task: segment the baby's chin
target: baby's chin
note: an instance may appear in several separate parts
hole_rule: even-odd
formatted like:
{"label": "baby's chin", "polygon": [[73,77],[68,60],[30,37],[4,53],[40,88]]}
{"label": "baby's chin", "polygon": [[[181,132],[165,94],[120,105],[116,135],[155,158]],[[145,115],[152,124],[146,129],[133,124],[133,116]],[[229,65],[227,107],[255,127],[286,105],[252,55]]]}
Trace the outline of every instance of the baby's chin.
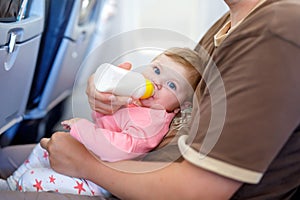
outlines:
{"label": "baby's chin", "polygon": [[141,106],[150,108],[152,109],[163,110],[166,108],[160,104],[159,104],[155,102],[154,103],[154,98],[152,97],[149,98],[140,100]]}

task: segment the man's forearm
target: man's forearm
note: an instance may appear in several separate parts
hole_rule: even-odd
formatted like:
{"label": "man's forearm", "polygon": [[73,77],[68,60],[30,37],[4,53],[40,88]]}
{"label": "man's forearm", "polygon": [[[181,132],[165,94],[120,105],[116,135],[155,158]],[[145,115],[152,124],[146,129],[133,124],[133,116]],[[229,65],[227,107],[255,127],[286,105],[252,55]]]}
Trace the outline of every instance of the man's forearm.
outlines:
{"label": "man's forearm", "polygon": [[228,199],[239,187],[241,183],[214,174],[192,165],[186,161],[179,163],[160,163],[152,162],[130,161],[123,161],[115,163],[104,163],[100,161],[97,161],[90,165],[90,170],[88,170],[87,178],[95,183],[100,185],[115,195],[122,199]]}

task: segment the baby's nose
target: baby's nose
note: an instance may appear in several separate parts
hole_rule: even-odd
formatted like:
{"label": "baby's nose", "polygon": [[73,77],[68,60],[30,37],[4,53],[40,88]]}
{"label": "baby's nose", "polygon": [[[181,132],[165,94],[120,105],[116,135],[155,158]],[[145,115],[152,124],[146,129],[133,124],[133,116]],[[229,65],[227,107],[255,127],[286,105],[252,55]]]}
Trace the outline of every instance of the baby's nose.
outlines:
{"label": "baby's nose", "polygon": [[158,90],[162,89],[162,85],[158,83],[157,85],[156,83],[156,86]]}

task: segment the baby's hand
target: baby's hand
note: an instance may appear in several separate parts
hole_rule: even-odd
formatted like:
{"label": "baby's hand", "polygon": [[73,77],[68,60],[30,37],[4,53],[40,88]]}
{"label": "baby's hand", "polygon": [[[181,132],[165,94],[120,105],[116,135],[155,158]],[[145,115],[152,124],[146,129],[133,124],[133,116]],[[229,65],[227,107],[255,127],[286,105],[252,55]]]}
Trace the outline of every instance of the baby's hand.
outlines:
{"label": "baby's hand", "polygon": [[61,122],[61,126],[62,125],[64,129],[69,130],[71,129],[71,125],[78,121],[79,120],[81,119],[79,118],[71,118],[73,119],[66,120]]}

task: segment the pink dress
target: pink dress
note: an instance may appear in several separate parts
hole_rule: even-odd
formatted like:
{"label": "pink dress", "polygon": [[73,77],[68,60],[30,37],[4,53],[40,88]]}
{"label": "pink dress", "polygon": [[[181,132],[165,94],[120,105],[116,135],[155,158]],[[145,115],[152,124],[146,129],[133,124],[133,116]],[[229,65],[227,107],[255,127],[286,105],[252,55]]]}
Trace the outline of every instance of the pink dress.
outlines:
{"label": "pink dress", "polygon": [[81,119],[72,125],[71,128],[70,134],[103,160],[111,162],[121,160],[134,158],[142,155],[148,152],[157,146],[169,130],[169,126],[175,114],[166,112],[165,110],[157,110],[149,108],[141,107],[132,104],[125,108],[121,109],[112,115],[105,115],[94,112],[92,115],[94,123],[85,119]]}

